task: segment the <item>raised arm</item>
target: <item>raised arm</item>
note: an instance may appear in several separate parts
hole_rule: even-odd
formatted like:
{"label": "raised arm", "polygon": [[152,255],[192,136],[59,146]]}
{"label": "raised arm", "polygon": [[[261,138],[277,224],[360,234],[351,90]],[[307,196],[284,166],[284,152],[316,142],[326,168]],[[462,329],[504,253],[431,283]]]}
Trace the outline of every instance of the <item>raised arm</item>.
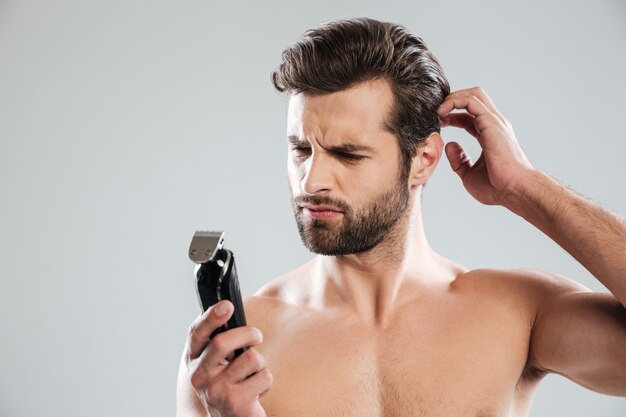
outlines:
{"label": "raised arm", "polygon": [[588,200],[562,185],[540,171],[534,171],[527,176],[523,185],[517,193],[510,196],[506,207],[524,218],[543,232],[567,251],[607,288],[626,307],[626,221]]}
{"label": "raised arm", "polygon": [[[445,146],[446,154],[452,168],[459,176],[468,192],[482,203],[502,205],[524,218],[566,250],[609,290],[612,294],[594,293],[555,274],[537,272],[529,273],[529,279],[538,279],[543,289],[539,295],[537,312],[530,343],[529,364],[537,369],[561,374],[590,389],[609,394],[626,396],[626,271],[626,224],[624,220],[568,189],[532,166],[519,146],[509,122],[501,115],[485,92],[479,88],[455,91],[445,99],[439,110],[443,126],[462,127],[477,139],[483,151],[474,164],[458,142],[450,142]],[[455,109],[465,110],[458,113],[450,113]]]}

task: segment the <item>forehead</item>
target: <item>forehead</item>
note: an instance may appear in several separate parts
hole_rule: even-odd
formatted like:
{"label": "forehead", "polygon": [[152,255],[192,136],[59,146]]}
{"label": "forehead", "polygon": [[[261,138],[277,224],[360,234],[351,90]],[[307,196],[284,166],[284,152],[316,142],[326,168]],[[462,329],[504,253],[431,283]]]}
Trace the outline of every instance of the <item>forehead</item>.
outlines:
{"label": "forehead", "polygon": [[311,95],[303,93],[291,95],[288,108],[287,133],[291,135],[302,137],[313,134],[319,139],[327,137],[331,138],[336,135],[347,136],[356,136],[364,138],[374,134],[379,135],[386,132],[385,125],[386,118],[393,103],[393,93],[387,80],[378,79],[364,82],[346,90],[320,95]]}

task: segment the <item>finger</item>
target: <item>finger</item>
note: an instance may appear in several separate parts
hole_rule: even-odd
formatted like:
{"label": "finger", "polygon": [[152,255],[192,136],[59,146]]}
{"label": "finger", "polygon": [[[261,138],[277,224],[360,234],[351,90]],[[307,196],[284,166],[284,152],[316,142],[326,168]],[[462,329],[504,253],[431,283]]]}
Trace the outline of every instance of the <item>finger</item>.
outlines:
{"label": "finger", "polygon": [[237,383],[242,381],[253,374],[261,370],[267,366],[266,359],[253,347],[251,347],[236,358],[224,371],[227,374],[229,381]]}
{"label": "finger", "polygon": [[476,138],[478,138],[478,133],[474,124],[475,117],[470,115],[466,113],[451,113],[441,118],[442,127],[452,126],[462,128]]}
{"label": "finger", "polygon": [[507,124],[507,122],[503,115],[501,114],[491,99],[483,88],[477,86],[472,88],[459,90],[452,93],[447,97],[454,96],[464,96],[473,95],[477,97],[485,106],[488,110],[501,120],[503,123]]}
{"label": "finger", "polygon": [[476,138],[484,149],[483,139],[481,136],[484,130],[496,127],[500,129],[505,128],[505,126],[499,118],[488,110],[484,104],[475,96],[464,96],[445,100],[438,111],[441,118],[444,118],[450,114],[449,112],[455,109],[465,109],[469,115],[474,116],[473,120],[475,129],[478,134]]}
{"label": "finger", "polygon": [[273,381],[273,377],[267,366],[249,378],[244,380],[236,385],[240,386],[245,393],[244,401],[252,402],[256,400],[266,393],[271,388]]}
{"label": "finger", "polygon": [[209,308],[192,323],[189,329],[188,344],[188,351],[189,359],[194,359],[198,357],[208,344],[210,340],[210,336],[215,329],[227,322],[234,310],[232,303],[228,300],[222,300]]}
{"label": "finger", "polygon": [[263,338],[260,330],[251,326],[244,326],[230,329],[215,336],[211,341],[203,354],[206,356],[202,358],[203,365],[210,370],[229,363],[226,359],[234,350],[242,348],[246,346],[254,346],[262,343]]}
{"label": "finger", "polygon": [[475,95],[449,95],[444,101],[439,108],[437,112],[440,117],[443,117],[447,115],[455,109],[465,109],[470,114],[475,117],[482,116],[486,116],[490,115],[495,118],[495,117],[485,105]]}
{"label": "finger", "polygon": [[484,89],[478,86],[470,88],[457,90],[449,94],[449,96],[461,96],[474,95],[478,97],[485,105],[488,109],[494,113],[498,111],[495,105]]}
{"label": "finger", "polygon": [[456,142],[448,142],[445,147],[445,151],[446,155],[451,167],[463,181],[467,171],[472,167],[472,163],[471,159],[465,150]]}

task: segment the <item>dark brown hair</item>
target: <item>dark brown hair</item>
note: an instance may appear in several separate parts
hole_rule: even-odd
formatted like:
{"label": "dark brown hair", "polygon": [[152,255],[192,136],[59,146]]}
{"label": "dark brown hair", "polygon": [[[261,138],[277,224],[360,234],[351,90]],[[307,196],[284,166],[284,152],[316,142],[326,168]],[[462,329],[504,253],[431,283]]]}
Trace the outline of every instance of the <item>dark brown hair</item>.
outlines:
{"label": "dark brown hair", "polygon": [[292,93],[321,94],[334,92],[349,88],[361,82],[376,79],[389,80],[396,100],[385,122],[385,128],[398,137],[401,156],[403,179],[407,174],[418,147],[429,134],[440,129],[437,109],[451,90],[442,68],[423,40],[400,25],[364,17],[327,22],[305,32],[300,39],[286,47],[282,54],[282,62],[271,75],[272,83],[278,91]]}

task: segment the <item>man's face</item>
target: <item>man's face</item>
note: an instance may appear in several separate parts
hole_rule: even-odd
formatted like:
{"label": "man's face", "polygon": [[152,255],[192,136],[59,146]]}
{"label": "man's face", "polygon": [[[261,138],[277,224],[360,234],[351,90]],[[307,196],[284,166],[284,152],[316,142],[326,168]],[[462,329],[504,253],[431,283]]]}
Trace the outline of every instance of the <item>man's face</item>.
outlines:
{"label": "man's face", "polygon": [[400,153],[396,137],[384,129],[384,120],[393,101],[391,89],[386,81],[378,80],[360,84],[353,88],[334,93],[316,96],[309,96],[302,94],[292,95],[289,104],[287,137],[289,143],[288,166],[289,184],[292,194],[292,204],[301,239],[307,248],[313,252],[326,255],[342,255],[362,252],[370,249],[380,243],[398,221],[407,207],[409,198],[407,177],[401,178]]}

